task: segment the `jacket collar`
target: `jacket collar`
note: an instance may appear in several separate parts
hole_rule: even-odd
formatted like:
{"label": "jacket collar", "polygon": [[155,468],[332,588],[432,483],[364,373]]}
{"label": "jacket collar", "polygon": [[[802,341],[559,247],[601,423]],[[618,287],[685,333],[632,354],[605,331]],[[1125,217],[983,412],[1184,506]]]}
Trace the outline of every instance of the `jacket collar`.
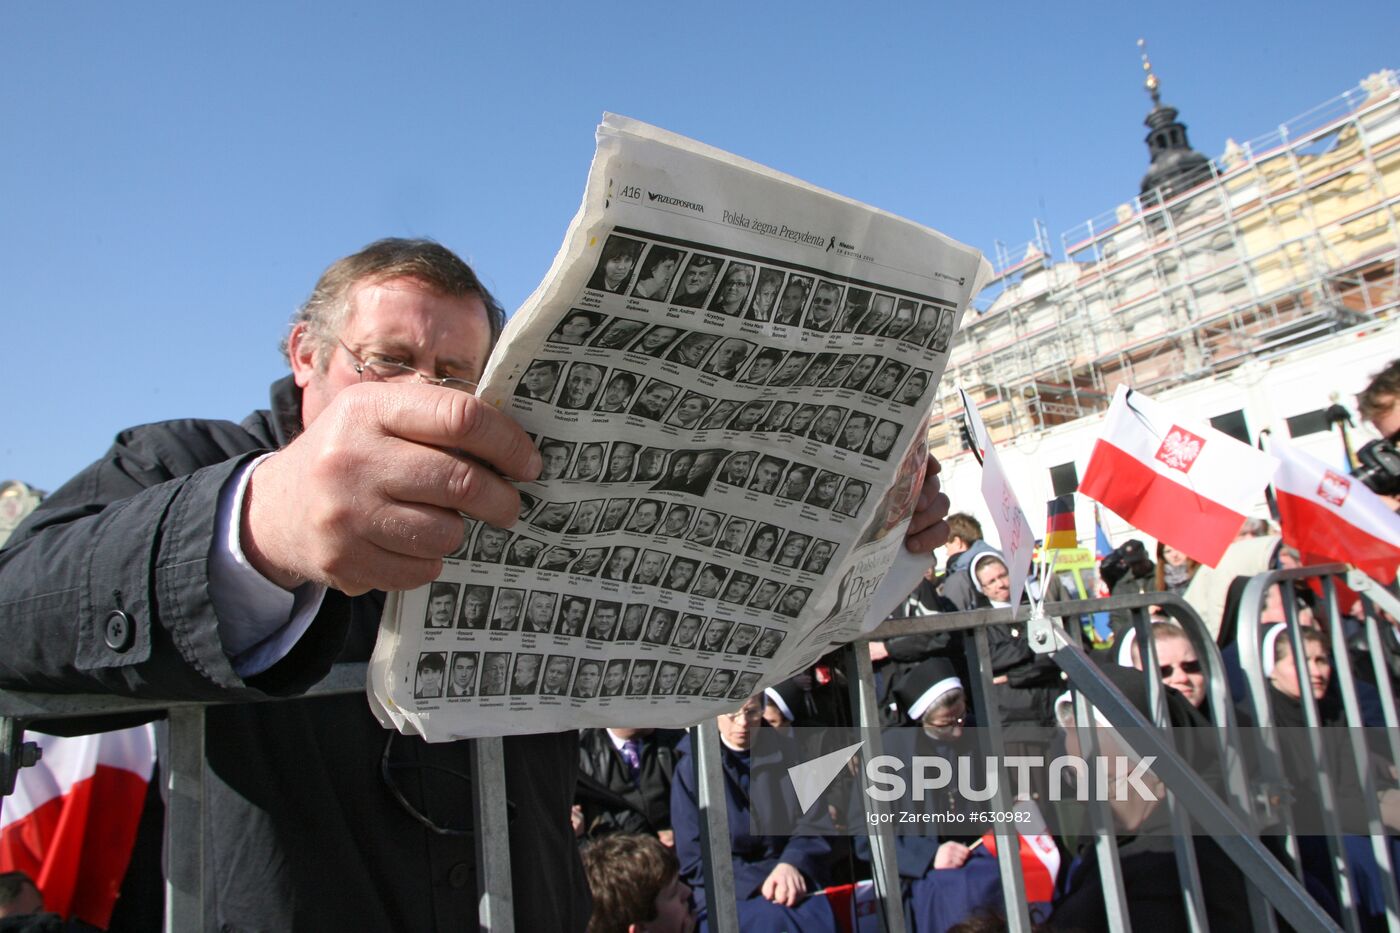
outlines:
{"label": "jacket collar", "polygon": [[270,410],[273,433],[278,449],[284,447],[299,435],[303,429],[302,416],[302,390],[295,382],[293,376],[289,374],[273,383],[270,390]]}

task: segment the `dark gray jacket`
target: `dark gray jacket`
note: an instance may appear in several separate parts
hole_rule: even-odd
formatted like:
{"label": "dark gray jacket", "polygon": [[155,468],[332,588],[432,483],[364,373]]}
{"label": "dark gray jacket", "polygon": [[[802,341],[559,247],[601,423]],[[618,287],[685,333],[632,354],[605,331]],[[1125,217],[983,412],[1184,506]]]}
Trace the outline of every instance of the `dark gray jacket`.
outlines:
{"label": "dark gray jacket", "polygon": [[[322,677],[334,661],[367,661],[377,633],[382,594],[353,598],[331,591],[311,627],[286,658],[256,677],[239,678],[224,655],[208,590],[207,569],[219,489],[242,462],[288,443],[301,426],[299,391],[288,377],[272,386],[272,411],[258,411],[241,423],[183,420],[136,427],[120,434],[107,454],[45,500],[0,553],[0,686],[14,689],[102,692],[153,698],[251,699],[295,695]],[[354,929],[394,930],[475,929],[474,849],[471,835],[429,832],[393,795],[391,779],[408,804],[447,829],[470,829],[469,743],[430,744],[384,731],[360,695],[265,704],[232,704],[209,709],[206,742],[206,928],[225,930]],[[517,929],[585,929],[591,905],[568,821],[577,765],[577,732],[506,739],[506,765]]]}

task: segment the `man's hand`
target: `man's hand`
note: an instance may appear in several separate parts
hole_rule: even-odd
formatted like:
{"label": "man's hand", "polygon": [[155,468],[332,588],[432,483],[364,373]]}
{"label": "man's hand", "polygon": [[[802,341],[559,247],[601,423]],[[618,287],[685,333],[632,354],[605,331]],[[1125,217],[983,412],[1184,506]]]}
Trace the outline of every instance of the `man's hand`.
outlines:
{"label": "man's hand", "polygon": [[298,439],[254,468],[245,497],[241,530],[243,550],[257,571],[288,590],[310,579],[354,596],[371,589],[401,590],[427,584],[441,572],[443,557],[461,546],[465,525],[459,512],[504,528],[517,521],[520,496],[504,477],[529,481],[540,472],[540,455],[515,421],[469,394],[430,385],[368,383],[344,388]]}
{"label": "man's hand", "polygon": [[945,520],[950,510],[950,502],[947,496],[941,492],[938,474],[941,468],[936,458],[930,452],[923,484],[906,535],[905,546],[912,553],[929,554],[947,542],[949,535],[949,528]]}
{"label": "man's hand", "polygon": [[971,850],[968,846],[952,841],[941,844],[936,851],[933,868],[938,869],[954,869],[962,867],[970,856]]}
{"label": "man's hand", "polygon": [[772,902],[788,907],[794,907],[807,891],[807,883],[801,872],[788,863],[779,862],[761,886],[761,895]]}

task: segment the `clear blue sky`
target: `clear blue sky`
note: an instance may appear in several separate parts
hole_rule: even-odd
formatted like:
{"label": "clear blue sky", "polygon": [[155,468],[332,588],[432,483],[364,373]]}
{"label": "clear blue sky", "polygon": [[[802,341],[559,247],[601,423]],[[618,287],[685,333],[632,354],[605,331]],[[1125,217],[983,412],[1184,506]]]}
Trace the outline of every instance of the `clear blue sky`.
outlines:
{"label": "clear blue sky", "polygon": [[0,474],[52,489],[104,450],[117,429],[146,421],[185,416],[237,418],[266,403],[266,385],[284,371],[275,343],[325,264],[381,235],[431,235],[473,260],[509,310],[519,305],[545,272],[580,199],[599,115],[606,109],[653,122],[919,221],[990,252],[994,239],[1024,244],[1039,216],[1053,235],[1132,196],[1147,162],[1141,122],[1148,108],[1134,40],[1146,34],[1167,102],[1180,108],[1197,149],[1218,157],[1228,136],[1248,139],[1351,87],[1372,70],[1399,66],[1400,4],[1387,0],[1322,5],[1265,3],[737,3],[684,4],[400,2],[15,2],[0,4],[0,311],[6,355]]}

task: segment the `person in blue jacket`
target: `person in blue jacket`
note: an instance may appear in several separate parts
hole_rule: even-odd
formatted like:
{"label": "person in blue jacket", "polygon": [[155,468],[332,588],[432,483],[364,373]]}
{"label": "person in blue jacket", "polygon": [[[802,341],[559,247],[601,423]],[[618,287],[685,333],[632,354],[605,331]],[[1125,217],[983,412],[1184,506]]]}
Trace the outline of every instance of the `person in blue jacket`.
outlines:
{"label": "person in blue jacket", "polygon": [[[775,732],[763,721],[763,697],[749,697],[738,711],[718,716],[735,890],[742,930],[784,930],[800,933],[835,930],[833,914],[824,899],[809,897],[830,882],[831,842],[820,833],[831,828],[824,806],[814,806],[811,813],[801,812],[786,767],[803,759],[792,740]],[[698,914],[703,918],[708,914],[704,882],[695,757],[689,735],[678,745],[679,759],[672,788],[671,815],[682,880],[693,889]],[[759,811],[766,825],[794,826],[792,836],[762,835],[754,831],[750,816]],[[751,752],[758,731],[766,730],[760,753]]]}

